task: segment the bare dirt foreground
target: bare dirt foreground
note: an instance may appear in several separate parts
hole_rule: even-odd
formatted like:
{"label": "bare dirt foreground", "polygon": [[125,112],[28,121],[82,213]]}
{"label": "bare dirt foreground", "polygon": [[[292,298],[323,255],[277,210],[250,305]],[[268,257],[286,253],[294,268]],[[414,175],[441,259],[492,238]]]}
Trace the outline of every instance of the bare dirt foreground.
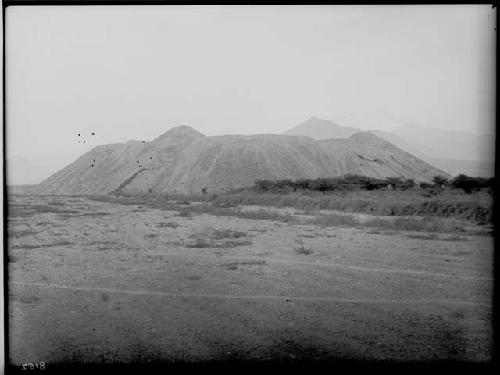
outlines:
{"label": "bare dirt foreground", "polygon": [[493,240],[491,236],[424,235],[401,232],[389,234],[371,229],[327,227],[203,214],[187,215],[172,211],[92,201],[82,197],[57,197],[12,196],[10,200],[9,219],[9,331],[10,362],[16,366],[24,362],[67,363],[117,363],[232,360],[326,360],[343,359],[417,361],[441,360],[488,361],[492,355],[492,272]]}

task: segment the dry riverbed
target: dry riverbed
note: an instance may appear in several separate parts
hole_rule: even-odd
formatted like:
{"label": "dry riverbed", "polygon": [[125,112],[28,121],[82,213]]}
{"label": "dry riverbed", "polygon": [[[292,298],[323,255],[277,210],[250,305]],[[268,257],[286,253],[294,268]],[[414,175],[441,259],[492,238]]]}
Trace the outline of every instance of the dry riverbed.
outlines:
{"label": "dry riverbed", "polygon": [[[451,360],[488,361],[492,354],[492,295],[493,237],[485,235],[388,231],[359,227],[325,227],[294,221],[288,222],[162,210],[142,206],[93,201],[82,197],[44,196],[12,196],[9,203],[9,329],[10,362],[17,365],[25,362],[66,363],[70,362],[109,363],[232,360],[304,360],[365,359],[408,361]],[[290,215],[311,218],[294,210]]]}

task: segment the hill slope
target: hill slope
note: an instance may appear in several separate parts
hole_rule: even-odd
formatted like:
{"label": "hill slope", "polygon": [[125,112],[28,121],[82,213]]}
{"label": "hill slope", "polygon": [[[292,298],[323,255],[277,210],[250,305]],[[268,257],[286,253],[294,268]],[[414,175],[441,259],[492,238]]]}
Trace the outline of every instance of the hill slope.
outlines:
{"label": "hill slope", "polygon": [[358,133],[346,139],[333,139],[317,141],[307,137],[283,135],[258,135],[246,136],[232,135],[208,137],[186,126],[174,128],[151,142],[132,141],[122,144],[105,145],[96,147],[37,186],[35,194],[103,194],[111,192],[143,193],[154,192],[200,193],[204,189],[208,192],[218,192],[251,185],[258,179],[292,179],[326,177],[355,174],[377,177],[399,176],[427,182],[436,174],[446,174],[371,133]]}

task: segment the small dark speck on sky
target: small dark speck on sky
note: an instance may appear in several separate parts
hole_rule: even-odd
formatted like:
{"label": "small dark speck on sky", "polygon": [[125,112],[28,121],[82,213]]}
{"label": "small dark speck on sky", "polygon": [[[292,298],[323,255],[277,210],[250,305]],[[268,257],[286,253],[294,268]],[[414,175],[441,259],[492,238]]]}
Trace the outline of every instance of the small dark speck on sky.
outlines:
{"label": "small dark speck on sky", "polygon": [[78,132],[78,136],[81,136],[80,132],[79,134]]}
{"label": "small dark speck on sky", "polygon": [[150,157],[151,160],[154,158]]}
{"label": "small dark speck on sky", "polygon": [[94,164],[91,164],[91,167],[94,167]]}
{"label": "small dark speck on sky", "polygon": [[92,132],[91,135],[95,135],[95,132]]}

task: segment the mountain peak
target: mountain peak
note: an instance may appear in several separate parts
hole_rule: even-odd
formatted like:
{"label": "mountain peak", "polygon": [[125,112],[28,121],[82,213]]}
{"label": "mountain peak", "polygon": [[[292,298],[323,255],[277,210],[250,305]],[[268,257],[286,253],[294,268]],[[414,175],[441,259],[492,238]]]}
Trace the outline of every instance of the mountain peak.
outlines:
{"label": "mountain peak", "polygon": [[161,136],[167,135],[172,136],[174,135],[177,136],[181,136],[188,135],[186,136],[193,135],[204,135],[191,127],[186,125],[180,125],[182,126],[177,126],[170,129],[165,133]]}
{"label": "mountain peak", "polygon": [[312,117],[296,126],[284,132],[283,134],[290,135],[300,135],[307,136],[314,139],[321,140],[319,139],[342,138],[347,138],[360,131],[360,129],[341,126],[329,120],[318,118],[312,115]]}
{"label": "mountain peak", "polygon": [[206,137],[202,133],[186,125],[177,126],[170,129],[166,132],[154,140],[153,142],[163,144],[170,144],[189,143],[197,139]]}

